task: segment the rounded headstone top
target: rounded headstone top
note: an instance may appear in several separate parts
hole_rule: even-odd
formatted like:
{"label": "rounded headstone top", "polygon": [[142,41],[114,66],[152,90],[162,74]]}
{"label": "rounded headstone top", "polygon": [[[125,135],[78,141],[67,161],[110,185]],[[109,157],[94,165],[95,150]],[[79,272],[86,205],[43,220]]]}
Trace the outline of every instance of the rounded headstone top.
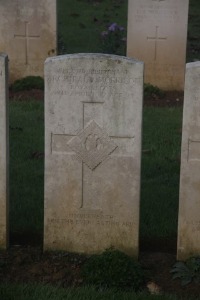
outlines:
{"label": "rounded headstone top", "polygon": [[116,61],[126,61],[127,63],[131,63],[135,64],[136,63],[143,64],[143,62],[138,60],[137,59],[124,56],[115,55],[111,54],[93,53],[77,53],[75,54],[69,54],[57,56],[47,58],[45,62],[45,64],[50,62],[62,60],[69,59],[94,59],[92,60],[99,59],[106,59]]}
{"label": "rounded headstone top", "polygon": [[196,67],[200,67],[200,61],[194,61],[196,62],[191,62],[186,64],[186,69],[195,68]]}

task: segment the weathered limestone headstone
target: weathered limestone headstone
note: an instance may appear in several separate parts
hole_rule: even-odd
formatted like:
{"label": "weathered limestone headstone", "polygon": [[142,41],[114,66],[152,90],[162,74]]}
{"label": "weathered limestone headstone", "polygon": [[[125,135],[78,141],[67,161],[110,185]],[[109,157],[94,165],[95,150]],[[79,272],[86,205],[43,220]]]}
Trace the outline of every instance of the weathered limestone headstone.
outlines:
{"label": "weathered limestone headstone", "polygon": [[132,255],[137,255],[138,249],[139,205],[140,183],[141,133],[143,77],[143,63],[123,57],[99,54],[79,54],[56,57],[47,59],[45,66],[45,201],[44,250],[64,250],[83,253],[98,253],[109,247],[113,246]]}
{"label": "weathered limestone headstone", "polygon": [[8,219],[8,135],[7,131],[8,127],[7,104],[8,90],[7,92],[8,82],[8,59],[7,55],[0,53],[0,249],[6,249],[8,242],[8,225],[7,227]]}
{"label": "weathered limestone headstone", "polygon": [[56,51],[56,0],[0,0],[0,49],[9,55],[10,64],[9,62],[10,70],[10,80],[13,81],[16,79],[30,75],[39,76],[43,76],[43,68],[45,59],[51,55],[55,55]]}
{"label": "weathered limestone headstone", "polygon": [[128,27],[127,50],[127,55],[144,61],[145,65],[145,82],[155,85],[165,90],[184,90],[184,84],[185,61],[186,51],[187,31],[188,15],[188,10],[189,0],[129,0],[128,15]]}
{"label": "weathered limestone headstone", "polygon": [[196,254],[200,255],[200,62],[193,63],[186,64],[185,94],[184,99],[183,128],[182,138],[181,165],[180,188],[179,218],[178,235],[178,259],[185,259]]}

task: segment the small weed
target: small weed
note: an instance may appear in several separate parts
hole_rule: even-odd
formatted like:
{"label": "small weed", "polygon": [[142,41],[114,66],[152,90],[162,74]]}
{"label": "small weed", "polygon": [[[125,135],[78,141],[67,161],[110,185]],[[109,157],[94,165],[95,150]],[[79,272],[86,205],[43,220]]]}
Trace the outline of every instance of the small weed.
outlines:
{"label": "small weed", "polygon": [[171,278],[175,279],[177,278],[181,279],[181,283],[183,286],[188,284],[192,282],[193,280],[195,283],[199,283],[200,281],[200,256],[196,257],[192,257],[187,260],[185,261],[187,262],[178,262],[174,265],[172,271],[171,269],[171,273],[173,273],[173,277]]}
{"label": "small weed", "polygon": [[117,54],[120,55],[125,54],[125,50],[126,36],[124,27],[120,26],[116,23],[112,23],[107,29],[106,31],[101,32],[102,44],[103,45],[102,49],[103,53],[113,54]]}
{"label": "small weed", "polygon": [[27,77],[16,80],[10,87],[11,90],[15,92],[26,90],[36,89],[40,89],[43,90],[44,88],[44,79],[42,77],[38,76],[27,76]]}
{"label": "small weed", "polygon": [[138,291],[141,287],[144,281],[144,276],[143,271],[141,267],[137,261],[122,252],[115,250],[109,249],[98,255],[94,255],[89,258],[83,266],[82,271],[83,278],[86,284],[96,285],[97,286],[107,288],[115,288],[119,289],[128,288]]}

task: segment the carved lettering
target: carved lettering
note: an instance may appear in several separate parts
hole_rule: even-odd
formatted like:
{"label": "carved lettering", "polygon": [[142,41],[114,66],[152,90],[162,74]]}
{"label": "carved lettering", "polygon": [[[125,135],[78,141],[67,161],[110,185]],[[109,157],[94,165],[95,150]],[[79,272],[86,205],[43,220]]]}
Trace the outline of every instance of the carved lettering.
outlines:
{"label": "carved lettering", "polygon": [[77,225],[78,226],[93,226],[112,227],[133,227],[135,226],[134,222],[122,221],[118,221],[113,219],[113,218],[109,220],[104,219],[105,216],[102,216],[102,218],[89,218],[89,216],[88,215],[88,219],[78,218],[74,218],[66,219],[68,218],[62,219],[56,219],[50,218],[52,219],[48,219],[48,223],[53,224],[61,225],[63,224],[71,226]]}
{"label": "carved lettering", "polygon": [[76,74],[83,75],[81,74],[96,75],[114,75],[114,76],[118,74],[127,74],[128,72],[127,70],[121,71],[123,70],[114,69],[116,70],[104,69],[106,70],[98,69],[72,69],[58,68],[54,71],[60,74],[69,75]]}
{"label": "carved lettering", "polygon": [[[152,15],[156,18],[158,18],[159,15],[161,20],[164,18],[174,22],[176,22],[176,18],[178,14],[178,6],[176,5],[167,4],[165,0],[152,0],[152,3],[147,6],[148,5],[142,5],[142,4],[137,8],[135,17],[137,22],[141,23],[141,22],[145,21],[147,15],[151,14]],[[163,6],[159,5],[162,4],[162,1],[164,5]]]}
{"label": "carved lettering", "polygon": [[[86,75],[82,76],[60,75],[56,75],[58,76],[47,76],[47,82],[50,83],[62,81],[67,81],[68,84],[73,84],[73,83],[81,85],[85,87],[87,83],[91,84],[91,83],[95,84],[100,83],[104,85],[109,85],[118,84],[123,85],[121,84],[127,85],[131,83],[134,83],[134,80],[132,78],[124,77],[105,77],[101,76],[95,77],[91,77]],[[71,87],[72,88],[76,87],[75,86],[75,85]]]}
{"label": "carved lettering", "polygon": [[[120,99],[122,98],[122,94],[119,90],[118,86],[129,85],[131,84],[133,87],[143,79],[141,78],[129,78],[124,72],[124,77],[119,76],[115,76],[115,74],[111,74],[112,76],[107,75],[102,76],[98,75],[98,70],[93,70],[95,75],[91,76],[84,73],[80,75],[80,73],[76,74],[60,74],[52,76],[47,76],[47,83],[49,89],[53,95],[63,96],[67,95],[67,96],[90,97],[95,98],[96,93],[100,97],[104,98],[108,95],[111,95],[116,98]],[[57,84],[61,81],[66,81],[66,89],[63,90],[57,89]],[[109,71],[111,70],[106,70]],[[116,87],[117,84],[117,89]]]}

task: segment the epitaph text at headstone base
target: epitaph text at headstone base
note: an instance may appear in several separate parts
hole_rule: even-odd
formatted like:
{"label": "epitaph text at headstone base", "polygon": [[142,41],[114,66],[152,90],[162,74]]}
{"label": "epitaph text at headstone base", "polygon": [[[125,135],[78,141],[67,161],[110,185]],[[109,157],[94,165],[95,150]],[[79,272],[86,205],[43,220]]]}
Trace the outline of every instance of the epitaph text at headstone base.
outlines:
{"label": "epitaph text at headstone base", "polygon": [[5,249],[8,245],[8,131],[8,116],[7,112],[8,96],[8,90],[7,92],[8,84],[8,59],[7,55],[0,53],[0,249]]}
{"label": "epitaph text at headstone base", "polygon": [[31,75],[38,76],[43,76],[44,62],[47,57],[55,55],[56,51],[57,36],[56,27],[56,0],[19,0],[15,1],[11,0],[0,0],[0,49],[9,54],[10,76],[10,81],[13,81],[17,79]]}
{"label": "epitaph text at headstone base", "polygon": [[185,91],[184,100],[183,126],[182,133],[181,163],[180,186],[179,220],[178,229],[178,239],[177,256],[180,260],[189,258],[191,256],[199,255],[200,251],[200,62],[196,62],[194,63],[190,63],[186,65]]}
{"label": "epitaph text at headstone base", "polygon": [[142,101],[143,79],[143,63],[123,57],[97,54],[78,54],[57,57],[47,60],[45,66],[45,171],[45,210],[44,233],[44,249],[64,250],[85,253],[98,253],[112,246],[133,255],[138,255],[139,208],[140,178],[141,136]]}
{"label": "epitaph text at headstone base", "polygon": [[145,62],[145,82],[152,84],[166,90],[184,90],[184,79],[186,52],[187,32],[188,12],[189,0],[129,0],[128,11],[128,26],[127,49],[127,55],[141,60]]}

